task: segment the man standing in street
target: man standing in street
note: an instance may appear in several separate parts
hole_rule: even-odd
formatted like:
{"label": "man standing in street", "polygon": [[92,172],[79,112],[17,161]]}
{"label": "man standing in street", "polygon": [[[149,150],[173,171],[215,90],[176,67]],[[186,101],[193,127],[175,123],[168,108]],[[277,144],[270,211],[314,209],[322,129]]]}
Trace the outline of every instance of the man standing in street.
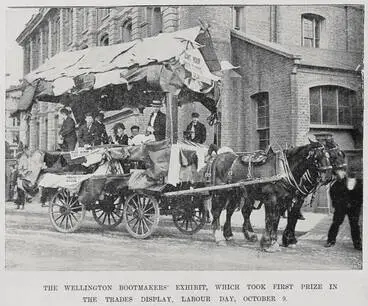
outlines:
{"label": "man standing in street", "polygon": [[184,135],[186,139],[196,143],[202,144],[205,142],[206,138],[206,130],[205,126],[201,123],[199,121],[199,114],[195,112],[193,113],[192,114],[192,119],[191,123],[187,126],[186,130],[184,133]]}
{"label": "man standing in street", "polygon": [[334,208],[333,221],[329,229],[327,241],[324,247],[331,247],[335,245],[340,225],[343,223],[346,215],[348,215],[350,225],[352,241],[355,249],[362,250],[362,245],[359,221],[363,200],[363,183],[362,178],[356,178],[355,175],[350,175],[353,177],[347,177],[345,174],[330,187],[330,194],[332,205]]}
{"label": "man standing in street", "polygon": [[99,112],[95,118],[96,132],[97,130],[97,132],[95,145],[99,145],[108,144],[109,140],[108,141],[108,136],[106,130],[106,128],[103,122],[104,116],[104,114]]}
{"label": "man standing in street", "polygon": [[79,146],[81,147],[88,146],[94,146],[97,141],[97,128],[95,123],[94,122],[93,117],[91,113],[87,113],[85,116],[85,124],[84,124],[79,128],[78,137]]}
{"label": "man standing in street", "polygon": [[155,136],[156,141],[160,141],[165,139],[166,137],[166,115],[160,111],[162,104],[160,101],[153,101],[152,104],[153,112],[152,112],[149,120],[148,125],[154,129],[153,135]]}
{"label": "man standing in street", "polygon": [[63,107],[60,111],[60,115],[63,120],[61,128],[59,132],[59,134],[62,139],[61,149],[64,151],[74,151],[76,145],[77,139],[75,124],[74,120],[70,117],[70,113],[68,109],[64,108]]}

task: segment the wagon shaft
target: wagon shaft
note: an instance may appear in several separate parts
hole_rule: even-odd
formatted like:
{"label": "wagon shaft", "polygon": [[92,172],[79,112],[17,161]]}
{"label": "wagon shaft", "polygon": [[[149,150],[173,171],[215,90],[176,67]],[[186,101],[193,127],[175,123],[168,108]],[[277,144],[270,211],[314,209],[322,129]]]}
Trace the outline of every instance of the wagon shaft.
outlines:
{"label": "wagon shaft", "polygon": [[249,185],[259,184],[266,183],[275,182],[282,179],[284,177],[281,175],[277,175],[269,178],[255,179],[247,181],[244,181],[236,183],[221,185],[205,187],[198,188],[187,190],[168,192],[163,194],[164,196],[169,197],[185,195],[196,194],[201,193],[205,193],[210,191],[214,191],[228,189],[241,187]]}

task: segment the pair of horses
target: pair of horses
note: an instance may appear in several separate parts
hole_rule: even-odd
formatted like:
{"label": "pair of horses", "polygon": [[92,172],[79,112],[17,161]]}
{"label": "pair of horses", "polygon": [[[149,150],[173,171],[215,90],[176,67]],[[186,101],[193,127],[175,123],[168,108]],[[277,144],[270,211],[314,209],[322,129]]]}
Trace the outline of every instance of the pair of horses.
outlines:
{"label": "pair of horses", "polygon": [[[277,155],[271,149],[267,152],[263,163],[252,164],[250,160],[232,152],[220,153],[207,165],[213,176],[212,183],[217,185],[238,182],[248,179],[266,177],[277,162],[281,162],[283,173],[282,178],[273,182],[253,184],[240,188],[214,192],[212,198],[211,212],[213,217],[212,227],[215,238],[217,244],[222,245],[233,236],[231,228],[231,217],[236,209],[240,208],[244,219],[243,226],[244,238],[251,241],[258,241],[250,222],[250,217],[256,200],[265,206],[265,228],[260,243],[262,251],[274,252],[280,249],[277,239],[277,233],[280,217],[288,209],[288,216],[287,225],[282,238],[283,246],[295,246],[297,242],[295,235],[295,228],[304,199],[310,194],[316,191],[319,186],[330,183],[334,175],[338,175],[339,171],[344,171],[345,161],[344,154],[333,141],[327,141],[325,145],[319,142],[310,141],[308,145],[301,146],[282,151]],[[223,233],[221,233],[220,216],[223,210],[226,210],[226,221],[223,228]]]}

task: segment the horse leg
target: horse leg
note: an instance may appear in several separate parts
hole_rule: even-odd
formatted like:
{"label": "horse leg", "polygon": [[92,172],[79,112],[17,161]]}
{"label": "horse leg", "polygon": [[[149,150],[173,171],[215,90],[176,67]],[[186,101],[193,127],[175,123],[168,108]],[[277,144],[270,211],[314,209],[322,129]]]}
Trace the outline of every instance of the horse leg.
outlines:
{"label": "horse leg", "polygon": [[252,242],[256,242],[258,239],[257,235],[255,234],[250,221],[250,216],[252,212],[253,209],[254,199],[244,198],[244,204],[242,208],[243,222],[243,226],[242,228],[245,239]]}
{"label": "horse leg", "polygon": [[295,229],[298,219],[300,211],[302,204],[302,200],[298,199],[291,209],[288,213],[287,225],[284,231],[282,239],[283,245],[285,247],[295,247],[297,243],[297,240],[295,236]]}
{"label": "horse leg", "polygon": [[275,252],[281,250],[277,242],[277,230],[275,231],[275,227],[277,229],[278,221],[279,217],[279,211],[277,205],[277,200],[275,195],[271,195],[264,203],[265,207],[265,229],[262,237],[260,243],[261,249],[267,252]]}
{"label": "horse leg", "polygon": [[[226,220],[223,229],[223,234],[226,240],[231,240],[233,236],[232,230],[231,227],[231,218],[236,208],[237,200],[232,197],[233,198],[229,199],[229,202],[226,208]],[[229,195],[230,197],[230,192]]]}
{"label": "horse leg", "polygon": [[211,223],[213,222],[212,207],[212,197],[206,197],[204,200],[204,209],[205,217],[206,217],[208,222]]}
{"label": "horse leg", "polygon": [[223,193],[222,195],[218,194],[219,195],[215,195],[212,199],[212,213],[213,217],[212,226],[213,233],[215,240],[216,244],[220,246],[226,245],[224,236],[221,232],[220,217],[226,202],[226,197],[224,197]]}

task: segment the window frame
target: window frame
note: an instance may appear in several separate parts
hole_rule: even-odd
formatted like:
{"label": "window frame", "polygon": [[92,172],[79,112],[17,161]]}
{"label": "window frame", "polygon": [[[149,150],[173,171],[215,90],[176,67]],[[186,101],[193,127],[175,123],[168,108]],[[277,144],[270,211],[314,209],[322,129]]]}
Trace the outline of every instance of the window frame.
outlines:
{"label": "window frame", "polygon": [[242,19],[243,11],[244,7],[242,6],[234,6],[232,7],[232,11],[233,23],[232,28],[236,30],[241,30],[242,26]]}
{"label": "window frame", "polygon": [[[332,85],[323,85],[321,86],[309,87],[309,93],[310,115],[310,127],[332,127],[341,128],[339,127],[349,128],[353,126],[353,107],[354,99],[356,102],[357,92],[351,89],[345,87]],[[325,122],[324,117],[323,118],[324,112],[323,101],[326,101],[323,96],[323,88],[332,88],[335,93],[335,100],[336,112],[335,116],[337,121],[334,123],[329,122]],[[311,101],[311,91],[316,89],[318,90],[319,112],[319,122],[312,122]],[[350,117],[348,122],[341,123],[340,108],[349,109]],[[342,94],[341,93],[343,90],[347,92],[348,101],[348,105],[341,106],[341,98]]]}
{"label": "window frame", "polygon": [[[320,48],[321,35],[322,29],[322,24],[325,19],[325,18],[319,15],[306,13],[301,15],[301,44],[303,47],[316,48]],[[312,22],[312,33],[313,31],[312,37],[309,37],[305,36],[305,29],[304,20],[308,20],[308,21]],[[312,46],[308,46],[305,42],[306,38],[307,39],[311,40]],[[317,30],[318,27],[318,32]]]}
{"label": "window frame", "polygon": [[[254,100],[256,104],[256,116],[257,120],[256,125],[256,130],[258,134],[258,148],[262,150],[266,148],[270,143],[270,112],[269,93],[267,92],[260,92],[251,96],[252,100]],[[260,106],[264,109],[264,115],[261,117],[259,117],[260,113]],[[264,121],[264,125],[260,125],[260,118],[265,119]],[[264,132],[268,136],[264,137],[263,136]],[[262,103],[265,105],[261,106],[260,105],[260,103]]]}
{"label": "window frame", "polygon": [[[109,35],[108,33],[105,33],[101,35],[99,39],[99,46],[109,46],[110,42]],[[107,38],[108,44],[103,43],[103,40],[104,42]]]}
{"label": "window frame", "polygon": [[[132,20],[129,18],[123,22],[121,28],[120,26],[121,42],[123,43],[128,42],[132,40]],[[125,40],[124,37],[124,31],[129,31],[129,40]],[[130,30],[127,28],[130,27]]]}

